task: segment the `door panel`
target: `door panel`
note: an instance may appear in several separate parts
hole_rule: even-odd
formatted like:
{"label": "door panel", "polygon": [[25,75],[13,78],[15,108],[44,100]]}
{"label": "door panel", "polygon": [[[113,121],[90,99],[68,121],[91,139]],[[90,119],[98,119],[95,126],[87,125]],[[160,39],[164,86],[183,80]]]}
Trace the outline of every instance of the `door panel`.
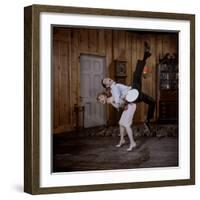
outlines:
{"label": "door panel", "polygon": [[81,55],[80,60],[80,91],[82,102],[85,107],[84,122],[84,127],[93,127],[103,125],[107,124],[106,123],[106,110],[105,105],[99,104],[96,99],[97,94],[102,91],[101,81],[104,76],[105,78],[105,57],[101,57],[89,55]]}

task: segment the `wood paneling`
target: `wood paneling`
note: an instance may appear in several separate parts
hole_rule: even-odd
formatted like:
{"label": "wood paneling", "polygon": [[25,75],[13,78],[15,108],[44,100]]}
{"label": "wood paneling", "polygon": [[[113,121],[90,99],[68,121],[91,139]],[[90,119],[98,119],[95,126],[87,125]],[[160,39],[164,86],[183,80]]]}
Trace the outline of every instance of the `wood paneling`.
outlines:
{"label": "wood paneling", "polygon": [[[106,64],[107,68],[106,75],[114,79],[114,59],[122,59],[127,61],[127,75],[126,84],[131,86],[132,80],[132,76],[138,59],[142,59],[144,48],[144,41],[150,42],[152,55],[148,60],[146,64],[152,71],[148,78],[143,79],[143,91],[150,95],[156,99],[157,93],[157,72],[156,63],[158,63],[159,54],[163,55],[168,52],[171,53],[177,53],[177,34],[160,33],[156,33],[134,32],[122,30],[93,29],[73,28],[54,27],[53,34],[53,112],[53,123],[54,133],[66,131],[74,129],[76,122],[76,117],[74,111],[74,104],[80,104],[80,54],[88,54],[104,56],[106,57]],[[140,103],[137,107],[137,111],[134,119],[135,123],[145,121],[147,107],[144,103]],[[109,106],[107,116],[109,123],[113,123],[114,116],[116,113],[114,109]],[[157,117],[157,113],[155,113],[154,121]]]}

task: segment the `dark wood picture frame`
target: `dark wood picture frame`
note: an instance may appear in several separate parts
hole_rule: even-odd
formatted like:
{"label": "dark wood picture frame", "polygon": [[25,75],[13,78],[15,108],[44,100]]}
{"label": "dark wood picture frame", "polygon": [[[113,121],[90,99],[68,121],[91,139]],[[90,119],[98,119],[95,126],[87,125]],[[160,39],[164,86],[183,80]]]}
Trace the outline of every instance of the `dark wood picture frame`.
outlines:
{"label": "dark wood picture frame", "polygon": [[[187,185],[195,184],[195,16],[191,14],[182,14],[168,13],[150,12],[119,10],[71,7],[55,6],[44,5],[34,5],[24,8],[24,90],[25,94],[24,103],[24,175],[24,191],[31,194],[61,193],[64,192],[76,192],[91,191],[136,188],[159,187],[164,186]],[[39,78],[40,70],[40,54],[39,50],[40,38],[39,34],[40,28],[40,12],[63,13],[70,13],[96,15],[120,16],[133,17],[165,19],[180,20],[186,20],[190,22],[190,95],[191,93],[190,100],[190,179],[179,180],[140,182],[93,185],[57,187],[40,188],[40,181],[40,125],[39,121],[40,115],[40,105],[39,101],[40,89],[40,82]]]}

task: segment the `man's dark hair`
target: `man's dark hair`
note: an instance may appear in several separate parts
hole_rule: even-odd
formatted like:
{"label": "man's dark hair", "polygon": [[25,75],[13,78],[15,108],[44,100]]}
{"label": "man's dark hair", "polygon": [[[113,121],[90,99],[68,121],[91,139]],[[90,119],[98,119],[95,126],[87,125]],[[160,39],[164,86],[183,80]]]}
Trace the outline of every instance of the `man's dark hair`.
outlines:
{"label": "man's dark hair", "polygon": [[106,88],[106,86],[103,82],[104,78],[103,80],[102,78],[101,83],[104,88]]}

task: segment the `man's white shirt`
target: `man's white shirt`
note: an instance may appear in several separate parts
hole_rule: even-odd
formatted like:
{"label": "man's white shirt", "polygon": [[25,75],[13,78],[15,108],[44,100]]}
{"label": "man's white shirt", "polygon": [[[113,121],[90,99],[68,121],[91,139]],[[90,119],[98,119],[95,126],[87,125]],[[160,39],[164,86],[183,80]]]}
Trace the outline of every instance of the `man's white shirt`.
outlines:
{"label": "man's white shirt", "polygon": [[116,108],[120,107],[121,104],[123,104],[125,98],[128,92],[131,88],[132,87],[128,86],[118,83],[113,82],[110,88],[111,88],[111,93],[114,99],[115,103],[116,106],[114,107],[118,107]]}

